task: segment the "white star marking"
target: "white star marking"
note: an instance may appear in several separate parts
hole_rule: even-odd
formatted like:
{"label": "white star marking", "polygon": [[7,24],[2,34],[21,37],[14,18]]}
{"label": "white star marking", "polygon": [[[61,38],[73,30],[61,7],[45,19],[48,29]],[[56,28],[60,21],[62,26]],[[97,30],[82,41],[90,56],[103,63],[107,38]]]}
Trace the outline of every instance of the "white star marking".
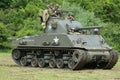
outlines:
{"label": "white star marking", "polygon": [[56,35],[54,39],[53,39],[56,44],[57,44],[59,40]]}

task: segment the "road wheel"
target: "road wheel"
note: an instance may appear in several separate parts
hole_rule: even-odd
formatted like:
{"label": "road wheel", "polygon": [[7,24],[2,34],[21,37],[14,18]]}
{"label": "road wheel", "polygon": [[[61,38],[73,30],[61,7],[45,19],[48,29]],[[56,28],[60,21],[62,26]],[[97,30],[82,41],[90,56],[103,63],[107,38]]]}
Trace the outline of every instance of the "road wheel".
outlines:
{"label": "road wheel", "polygon": [[44,59],[40,58],[38,60],[38,65],[41,69],[42,68],[45,66],[45,62]]}
{"label": "road wheel", "polygon": [[68,64],[68,68],[73,69],[73,67],[74,67],[76,63],[73,61],[75,60],[69,59]]}
{"label": "road wheel", "polygon": [[56,66],[55,60],[50,60],[49,63],[49,67],[51,68],[55,68]]}
{"label": "road wheel", "polygon": [[32,58],[31,63],[32,68],[33,67],[37,67],[38,66],[38,62],[37,58]]}
{"label": "road wheel", "polygon": [[58,68],[63,68],[64,67],[64,63],[62,59],[58,59],[56,62],[57,69]]}
{"label": "road wheel", "polygon": [[22,57],[20,60],[20,61],[21,66],[27,66],[28,65],[27,58],[26,57]]}

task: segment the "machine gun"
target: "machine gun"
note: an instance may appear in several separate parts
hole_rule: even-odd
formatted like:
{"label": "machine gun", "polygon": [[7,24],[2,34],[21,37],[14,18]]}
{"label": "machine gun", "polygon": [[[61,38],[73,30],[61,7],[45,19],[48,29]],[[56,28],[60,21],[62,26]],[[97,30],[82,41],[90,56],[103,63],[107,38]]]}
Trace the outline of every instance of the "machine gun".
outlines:
{"label": "machine gun", "polygon": [[73,12],[74,11],[66,10],[55,10],[56,15],[61,15],[61,16],[65,13]]}
{"label": "machine gun", "polygon": [[61,10],[62,13],[67,13],[72,12],[74,11],[68,10]]}

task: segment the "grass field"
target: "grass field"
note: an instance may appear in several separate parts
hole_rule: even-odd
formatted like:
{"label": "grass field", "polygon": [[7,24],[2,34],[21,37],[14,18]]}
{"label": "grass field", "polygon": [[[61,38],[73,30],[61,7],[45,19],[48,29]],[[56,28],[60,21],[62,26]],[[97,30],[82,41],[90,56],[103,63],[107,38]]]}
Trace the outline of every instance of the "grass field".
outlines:
{"label": "grass field", "polygon": [[110,70],[94,69],[88,69],[76,71],[69,70],[57,69],[36,68],[26,67],[21,67],[16,65],[11,58],[11,56],[10,52],[0,52],[0,80],[120,80],[120,58],[119,60],[115,67],[114,68]]}

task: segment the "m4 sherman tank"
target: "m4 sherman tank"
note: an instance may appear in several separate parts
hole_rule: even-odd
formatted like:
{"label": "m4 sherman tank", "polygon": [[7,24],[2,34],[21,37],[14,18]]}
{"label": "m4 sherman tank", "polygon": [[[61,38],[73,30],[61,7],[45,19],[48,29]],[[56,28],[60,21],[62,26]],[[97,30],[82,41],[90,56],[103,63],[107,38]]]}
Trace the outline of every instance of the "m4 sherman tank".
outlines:
{"label": "m4 sherman tank", "polygon": [[81,24],[77,21],[71,21],[66,19],[62,19],[58,17],[52,17],[54,16],[50,17],[49,18],[46,23],[46,27],[44,31],[45,32],[38,35],[28,36],[27,36],[14,40],[12,43],[13,46],[17,46],[16,48],[12,50],[12,57],[15,63],[16,63],[21,66],[29,66],[36,67],[38,66],[42,68],[46,67],[53,68],[68,68],[74,70],[78,70],[84,68],[84,67],[91,68],[111,69],[116,63],[118,59],[118,55],[116,51],[111,48],[106,42],[100,34],[100,31],[101,27],[97,26],[85,27],[81,26]]}

